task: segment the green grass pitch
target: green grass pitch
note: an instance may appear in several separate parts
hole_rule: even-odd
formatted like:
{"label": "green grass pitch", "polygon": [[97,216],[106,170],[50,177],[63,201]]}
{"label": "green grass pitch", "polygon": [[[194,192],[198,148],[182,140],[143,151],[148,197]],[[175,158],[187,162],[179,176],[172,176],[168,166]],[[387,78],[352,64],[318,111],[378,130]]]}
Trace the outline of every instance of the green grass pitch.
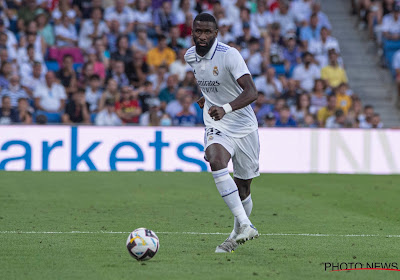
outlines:
{"label": "green grass pitch", "polygon": [[[400,238],[387,235],[400,235],[400,176],[332,175],[276,175],[264,174],[254,180],[252,187],[254,206],[251,219],[262,235],[256,240],[249,241],[230,254],[214,254],[215,247],[223,241],[231,230],[233,221],[230,213],[217,191],[211,175],[207,173],[153,173],[147,172],[125,173],[70,173],[0,172],[0,279],[234,279],[400,279],[400,271],[357,271],[325,272],[323,262],[397,262],[400,268]],[[160,250],[152,260],[145,262],[138,262],[129,256],[125,244],[129,232],[139,227],[147,227],[159,233]],[[302,234],[327,234],[323,236],[295,235]],[[198,233],[228,233],[223,235]],[[344,236],[353,234],[374,236]]]}

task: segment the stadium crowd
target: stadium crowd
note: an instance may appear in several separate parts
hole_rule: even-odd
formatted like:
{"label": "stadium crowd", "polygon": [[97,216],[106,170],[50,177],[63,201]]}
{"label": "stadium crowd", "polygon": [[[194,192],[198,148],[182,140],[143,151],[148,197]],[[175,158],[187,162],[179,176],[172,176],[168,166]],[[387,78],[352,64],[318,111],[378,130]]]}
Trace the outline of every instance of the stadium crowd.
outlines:
{"label": "stadium crowd", "polygon": [[378,48],[378,55],[381,57],[382,65],[387,67],[391,70],[393,77],[396,82],[398,91],[397,105],[400,109],[400,0],[352,0],[352,13],[358,16],[358,26],[360,30],[367,29],[371,41],[375,42]]}
{"label": "stadium crowd", "polygon": [[195,101],[202,96],[190,67],[184,62],[184,55],[187,49],[192,46],[191,29],[193,20],[198,13],[207,12],[216,16],[219,30],[218,41],[239,49],[253,77],[258,93],[258,99],[252,105],[261,127],[273,127],[382,128],[383,124],[371,105],[364,105],[349,86],[338,40],[331,36],[331,25],[318,0],[260,0],[256,1],[236,0],[207,1],[185,0],[160,1],[156,0],[0,0],[0,124],[20,123],[25,124],[40,124],[51,123],[113,125],[133,124],[147,126],[191,126],[202,125],[202,111]]}

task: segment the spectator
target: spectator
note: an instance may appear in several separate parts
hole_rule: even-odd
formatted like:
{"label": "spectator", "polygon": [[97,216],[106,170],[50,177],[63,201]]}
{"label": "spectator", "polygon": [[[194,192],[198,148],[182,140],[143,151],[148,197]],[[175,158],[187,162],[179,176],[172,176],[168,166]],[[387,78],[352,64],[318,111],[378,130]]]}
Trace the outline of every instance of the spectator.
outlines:
{"label": "spectator", "polygon": [[342,83],[347,83],[348,81],[347,76],[345,71],[338,63],[338,54],[337,54],[335,49],[331,49],[330,51],[329,49],[329,65],[321,69],[321,78],[324,79],[329,87],[334,88],[338,86]]}
{"label": "spectator", "polygon": [[326,27],[322,27],[320,33],[321,31],[321,35],[319,40],[313,39],[309,42],[308,49],[308,51],[312,53],[314,56],[316,61],[321,68],[327,66],[329,62],[329,58],[328,53],[330,49],[334,49],[339,53],[340,51],[339,44],[336,38],[333,37],[329,35],[329,31]]}
{"label": "spectator", "polygon": [[63,56],[63,60],[62,67],[57,73],[57,77],[64,88],[68,96],[71,97],[73,92],[75,92],[77,88],[77,79],[75,71],[73,67],[73,56],[68,54]]}
{"label": "spectator", "polygon": [[258,96],[255,102],[251,104],[252,107],[256,116],[258,123],[259,126],[263,126],[264,124],[265,117],[271,112],[271,105],[265,103],[265,97],[263,93],[264,92],[259,91],[258,94]]}
{"label": "spectator", "polygon": [[2,104],[0,108],[0,125],[9,125],[9,124],[18,122],[18,115],[16,111],[12,108],[11,103],[10,97],[8,96],[3,95],[1,98]]}
{"label": "spectator", "polygon": [[241,53],[244,59],[253,78],[255,78],[261,74],[262,72],[262,68],[263,58],[261,53],[260,52],[260,46],[259,41],[258,39],[253,37],[249,40],[248,44],[248,48],[244,49],[243,49]]}
{"label": "spectator", "polygon": [[313,62],[313,56],[310,52],[307,52],[303,53],[302,58],[303,63],[296,66],[293,71],[293,79],[297,80],[300,84],[300,88],[307,92],[311,92],[313,88],[315,80],[320,78],[321,76],[320,72],[321,72],[320,68],[316,65]]}
{"label": "spectator", "polygon": [[133,59],[131,63],[127,65],[126,69],[126,73],[129,79],[130,83],[136,87],[139,87],[143,85],[146,80],[146,79],[150,72],[150,68],[148,64],[147,64],[145,60],[144,53],[140,51],[136,51],[133,56]]}
{"label": "spectator", "polygon": [[290,110],[288,106],[286,105],[280,110],[279,114],[279,118],[276,121],[275,127],[295,127],[297,126],[296,122],[290,115]]}
{"label": "spectator", "polygon": [[[27,48],[26,53],[25,55],[20,53],[19,55],[20,59],[21,59],[19,63],[20,69],[20,74],[22,79],[23,79],[32,75],[33,67],[34,63],[37,62],[43,62],[39,59],[42,57],[35,55],[35,52],[34,47],[31,43]],[[47,68],[45,64],[41,67],[42,72],[41,75],[43,78],[44,76],[47,72]]]}
{"label": "spectator", "polygon": [[273,104],[275,99],[282,95],[283,89],[282,84],[275,76],[275,72],[276,74],[275,68],[271,67],[269,67],[265,73],[265,74],[255,79],[255,85],[258,91],[259,91],[263,92],[266,98],[266,103]]}
{"label": "spectator", "polygon": [[122,125],[122,121],[121,120],[118,116],[115,111],[115,104],[111,99],[107,99],[105,103],[105,108],[99,112],[96,116],[95,120],[95,124],[99,126],[115,126]]}
{"label": "spectator", "polygon": [[400,101],[400,50],[397,50],[394,55],[393,57],[392,64],[394,71],[395,69],[396,75],[396,80],[397,88],[398,98]]}
{"label": "spectator", "polygon": [[337,108],[341,108],[346,115],[348,111],[351,108],[352,104],[352,100],[350,96],[348,96],[346,92],[347,88],[347,87],[345,83],[343,83],[339,85],[336,90]]}
{"label": "spectator", "polygon": [[117,42],[117,51],[111,54],[111,60],[116,61],[123,61],[125,65],[126,65],[132,62],[132,58],[133,54],[131,50],[130,48],[129,50],[129,39],[127,35],[122,36],[118,37]]}
{"label": "spectator", "polygon": [[94,39],[94,47],[98,56],[99,61],[101,61],[104,65],[106,69],[109,67],[109,63],[111,55],[110,56],[110,52],[107,48],[106,50],[106,45],[104,41],[107,37],[105,36],[102,38],[98,38]]}
{"label": "spectator", "polygon": [[283,50],[283,54],[285,67],[286,72],[289,73],[291,69],[292,69],[297,65],[301,63],[301,53],[302,55],[300,48],[297,44],[296,39],[296,35],[293,33],[288,33],[285,37],[285,46]]}
{"label": "spectator", "polygon": [[170,75],[167,79],[167,83],[165,88],[161,90],[159,94],[159,98],[162,104],[162,109],[164,109],[166,105],[170,102],[175,99],[175,95],[178,88],[177,80],[177,76],[175,75]]}
{"label": "spectator", "polygon": [[129,80],[126,74],[125,73],[125,65],[123,61],[122,60],[119,60],[115,61],[111,71],[109,74],[109,78],[111,78],[117,81],[117,83],[120,87],[129,85]]}
{"label": "spectator", "polygon": [[177,75],[179,82],[181,82],[185,79],[186,73],[189,70],[191,70],[189,66],[186,62],[184,58],[185,52],[186,54],[187,49],[180,49],[178,53],[178,58],[170,65],[169,70],[171,71],[169,71],[171,75]]}
{"label": "spectator", "polygon": [[197,122],[196,114],[193,114],[190,109],[192,105],[192,98],[188,95],[187,95],[183,98],[182,105],[182,111],[176,114],[176,115],[173,120],[174,125],[179,126],[195,126]]}
{"label": "spectator", "polygon": [[200,99],[201,91],[197,83],[193,72],[191,71],[193,70],[189,70],[187,71],[186,71],[184,80],[179,84],[179,88],[180,87],[186,88],[188,91],[192,92],[195,97],[199,97]]}
{"label": "spectator", "polygon": [[119,33],[120,28],[120,24],[118,20],[116,19],[114,19],[107,23],[109,28],[109,32],[106,35],[108,46],[110,52],[113,53],[117,51],[117,41],[120,35],[120,31]]}
{"label": "spectator", "polygon": [[306,114],[304,118],[304,122],[301,126],[301,127],[308,128],[316,128],[318,127],[315,117],[315,115],[310,114]]}
{"label": "spectator", "polygon": [[198,13],[194,10],[192,9],[190,0],[181,0],[179,4],[179,8],[176,13],[176,24],[182,24],[185,22],[186,14],[190,13],[194,19],[196,17]]}
{"label": "spectator", "polygon": [[54,72],[50,71],[46,73],[45,82],[37,86],[34,92],[35,104],[36,109],[39,110],[49,112],[60,112],[64,110],[65,106],[65,101],[67,97],[65,91],[64,87],[61,85],[56,83],[56,78]]}
{"label": "spectator", "polygon": [[325,84],[323,80],[321,79],[316,79],[315,81],[313,90],[311,96],[311,104],[316,110],[317,111],[327,105],[327,100],[325,92]]}
{"label": "spectator", "polygon": [[268,7],[266,5],[266,1],[262,0],[257,0],[257,11],[256,13],[252,15],[252,18],[259,30],[264,35],[267,31],[268,26],[273,23],[273,15],[268,11]]}
{"label": "spectator", "polygon": [[1,64],[0,77],[0,89],[3,89],[8,87],[9,83],[9,79],[12,73],[12,68],[11,63],[5,61]]}
{"label": "spectator", "polygon": [[[143,85],[138,89],[139,93],[139,101],[141,105],[142,111],[143,114],[149,110],[149,102],[153,102],[156,95],[154,92],[152,83],[149,81],[145,81]],[[157,97],[156,99],[159,101]]]}
{"label": "spectator", "polygon": [[304,125],[305,121],[305,116],[309,114],[315,114],[316,112],[315,107],[314,109],[311,105],[310,95],[304,93],[297,96],[297,101],[295,106],[290,107],[291,111],[291,115],[298,125]]}
{"label": "spectator", "polygon": [[147,54],[147,61],[150,66],[154,67],[158,67],[163,64],[164,64],[168,66],[175,61],[176,57],[176,55],[174,51],[170,48],[167,45],[166,37],[163,35],[159,35],[158,38],[158,42],[157,47],[154,48],[150,50]]}
{"label": "spectator", "polygon": [[105,67],[103,63],[104,62],[101,62],[97,53],[95,49],[93,48],[91,48],[87,50],[87,61],[93,65],[93,73],[99,76],[102,84],[103,82],[106,74],[105,71]]}
{"label": "spectator", "polygon": [[266,63],[277,64],[283,64],[284,62],[283,49],[284,41],[282,36],[281,35],[281,27],[279,23],[275,22],[275,23],[271,24],[270,28],[269,37],[267,37],[266,44],[266,53],[270,55],[267,58]]}
{"label": "spectator", "polygon": [[243,25],[242,31],[242,35],[238,37],[236,37],[236,43],[240,48],[241,49],[245,49],[249,47],[250,40],[255,37],[252,36],[251,32],[250,25],[248,22],[244,22]]}
{"label": "spectator", "polygon": [[381,122],[380,115],[377,113],[375,113],[372,118],[371,124],[372,122],[372,127],[370,128],[376,128],[374,129],[379,128],[377,129],[383,128],[383,123]]}
{"label": "spectator", "polygon": [[319,25],[322,27],[324,27],[330,30],[332,29],[331,24],[327,16],[324,12],[321,11],[321,5],[320,1],[314,1],[312,4],[312,11],[310,12],[317,14],[318,16]]}
{"label": "spectator", "polygon": [[134,25],[136,28],[136,32],[138,32],[137,26],[143,26],[146,28],[153,29],[154,27],[151,10],[148,6],[148,1],[144,0],[139,0],[135,1],[135,9],[133,12],[134,21]]}
{"label": "spectator", "polygon": [[335,95],[329,95],[327,98],[327,106],[324,107],[320,109],[317,113],[317,118],[319,126],[320,127],[325,127],[326,121],[329,117],[330,117],[335,113],[336,109],[337,100]]}
{"label": "spectator", "polygon": [[116,0],[114,6],[111,6],[106,9],[104,13],[104,17],[106,21],[110,28],[111,30],[112,21],[115,20],[119,22],[119,28],[118,32],[122,33],[123,34],[128,34],[133,31],[134,23],[134,18],[133,11],[127,6],[126,5],[125,0]]}
{"label": "spectator", "polygon": [[79,35],[79,40],[78,44],[81,49],[86,50],[93,46],[93,40],[96,38],[101,37],[109,32],[108,26],[102,19],[102,11],[100,8],[96,8],[91,11],[91,19],[83,20]]}
{"label": "spectator", "polygon": [[365,106],[364,107],[364,114],[359,116],[360,124],[360,128],[368,129],[373,128],[383,128],[383,124],[380,120],[380,115],[374,112],[374,109],[372,105],[367,105]]}
{"label": "spectator", "polygon": [[90,78],[89,86],[86,88],[85,93],[85,99],[86,101],[89,105],[89,111],[90,113],[94,113],[98,111],[98,107],[100,99],[102,95],[102,92],[100,88],[101,86],[101,82],[100,78],[97,74],[93,74]]}
{"label": "spectator", "polygon": [[275,127],[276,122],[276,118],[274,113],[271,112],[267,114],[265,118],[265,121],[263,126],[266,127]]}
{"label": "spectator", "polygon": [[144,113],[140,116],[140,125],[143,126],[158,126],[160,125],[160,121],[163,114],[163,113],[160,109],[160,104],[161,104],[158,98],[150,98],[148,102],[149,110]]}
{"label": "spectator", "polygon": [[221,19],[218,23],[219,32],[217,37],[218,41],[226,44],[231,41],[235,41],[235,37],[229,32],[230,27],[230,23],[228,19],[224,18],[225,19]]}
{"label": "spectator", "polygon": [[396,3],[394,6],[394,11],[389,14],[388,14],[383,17],[381,31],[383,32],[383,36],[385,39],[392,40],[399,40],[400,38],[400,4]]}
{"label": "spectator", "polygon": [[21,87],[20,83],[20,79],[18,75],[15,74],[11,76],[10,81],[8,88],[2,90],[1,92],[1,96],[9,96],[10,98],[11,106],[15,109],[18,105],[18,100],[21,98],[29,98],[29,97],[25,90]]}
{"label": "spectator", "polygon": [[60,24],[56,25],[55,30],[56,39],[56,43],[58,47],[73,47],[77,46],[78,40],[78,36],[75,28],[70,19],[67,15],[62,15]]}
{"label": "spectator", "polygon": [[292,28],[296,26],[295,23],[295,19],[296,21],[294,14],[289,9],[289,5],[287,1],[285,0],[281,0],[279,1],[278,2],[278,9],[275,9],[274,14],[274,22],[279,23],[279,24],[282,28],[286,28],[281,30],[281,34],[283,35],[286,33],[286,29]]}
{"label": "spectator", "polygon": [[156,33],[159,35],[163,35],[168,33],[170,28],[175,25],[177,24],[176,19],[176,18],[173,14],[171,8],[171,3],[168,1],[164,1],[163,0],[162,5],[159,9],[155,10],[153,23],[154,21]]}
{"label": "spectator", "polygon": [[152,82],[154,91],[157,92],[161,92],[159,91],[165,87],[166,87],[166,82],[169,75],[167,66],[163,65],[159,65],[161,66],[156,69],[155,73],[149,75],[147,78],[148,81]]}
{"label": "spectator", "polygon": [[[185,16],[185,23],[178,25],[180,30],[181,37],[186,39],[187,41],[191,42],[192,25],[193,21],[193,17],[191,13],[186,13]],[[188,45],[190,45],[189,43]]]}
{"label": "spectator", "polygon": [[132,43],[132,49],[134,52],[139,51],[146,53],[151,49],[153,48],[153,44],[152,43],[149,39],[147,33],[147,29],[145,26],[139,25],[137,28],[137,36],[136,40]]}
{"label": "spectator", "polygon": [[76,92],[73,93],[72,98],[68,103],[65,108],[65,112],[62,116],[62,122],[65,124],[79,123],[80,124],[90,124],[90,118],[89,105],[85,99],[85,91],[83,88],[79,88]]}
{"label": "spectator", "polygon": [[180,50],[185,48],[186,43],[184,39],[180,38],[180,31],[178,26],[173,26],[170,28],[169,37],[167,41],[168,43],[168,47],[173,50],[174,50],[176,55],[178,54]]}
{"label": "spectator", "polygon": [[118,89],[118,85],[117,81],[111,78],[111,79],[108,80],[106,88],[101,97],[99,101],[99,111],[101,111],[105,108],[105,104],[107,100],[110,100],[110,102],[114,103],[114,104],[120,100],[120,93]]}
{"label": "spectator", "polygon": [[18,99],[18,104],[16,112],[18,115],[18,121],[19,123],[28,124],[32,124],[32,115],[29,109],[30,109],[28,101],[26,98],[22,98]]}
{"label": "spectator", "polygon": [[7,48],[14,48],[14,50],[17,46],[17,41],[16,37],[13,32],[8,29],[7,28],[3,19],[1,17],[0,19],[0,31],[1,33],[5,33],[7,35],[7,39],[6,44]]}
{"label": "spectator", "polygon": [[121,90],[121,97],[120,101],[115,104],[117,116],[125,123],[134,124],[139,124],[139,117],[142,112],[138,99],[138,92],[133,90],[128,86],[123,86]]}
{"label": "spectator", "polygon": [[170,116],[166,113],[164,113],[161,118],[160,121],[160,125],[163,126],[171,126],[172,124],[172,120]]}
{"label": "spectator", "polygon": [[310,20],[310,24],[306,26],[301,28],[300,34],[300,38],[305,49],[307,49],[308,45],[311,40],[318,40],[320,39],[320,35],[321,27],[319,24],[319,20],[318,15],[314,13],[313,15],[312,13]]}
{"label": "spectator", "polygon": [[53,26],[49,23],[49,15],[42,9],[38,9],[36,12],[35,16],[35,20],[37,24],[37,26],[38,34],[44,39],[45,43],[49,46],[53,46],[55,43],[55,38]]}
{"label": "spectator", "polygon": [[32,71],[33,72],[28,75],[22,76],[21,79],[22,79],[21,84],[22,87],[27,93],[30,97],[33,97],[33,94],[37,86],[45,81],[44,75],[42,75],[42,63],[36,61],[36,62],[33,63]]}
{"label": "spectator", "polygon": [[[187,96],[191,96],[190,92],[187,89],[183,88],[179,88],[176,93],[175,98],[175,99],[169,102],[165,109],[165,111],[173,120],[177,114],[183,110],[183,104]],[[196,109],[193,104],[189,107],[191,114],[196,115]]]}
{"label": "spectator", "polygon": [[260,38],[260,33],[256,24],[251,20],[250,15],[250,10],[246,7],[242,7],[240,10],[240,16],[238,20],[232,21],[233,24],[232,29],[232,33],[237,39],[238,37],[238,41],[243,42],[247,41],[246,38],[248,39],[252,37],[259,38]]}
{"label": "spectator", "polygon": [[333,129],[334,128],[344,128],[345,126],[346,116],[342,109],[337,109],[334,115],[329,117],[326,121],[326,123],[325,127]]}
{"label": "spectator", "polygon": [[23,20],[23,22],[28,22],[34,20],[35,14],[37,10],[37,6],[36,1],[24,0],[21,5],[21,8],[18,9],[18,13],[17,14],[19,19]]}

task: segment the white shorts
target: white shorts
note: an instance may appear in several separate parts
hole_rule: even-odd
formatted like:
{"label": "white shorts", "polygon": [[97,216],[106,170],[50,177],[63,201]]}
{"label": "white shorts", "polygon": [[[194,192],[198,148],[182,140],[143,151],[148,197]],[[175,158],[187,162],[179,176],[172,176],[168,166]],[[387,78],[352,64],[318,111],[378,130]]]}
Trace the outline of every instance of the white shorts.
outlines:
{"label": "white shorts", "polygon": [[236,138],[228,136],[214,128],[208,127],[205,131],[204,142],[205,140],[205,149],[212,144],[220,144],[230,153],[232,160],[234,173],[234,177],[245,180],[254,178],[260,175],[259,170],[259,156],[260,150],[258,130],[251,133],[242,138]]}

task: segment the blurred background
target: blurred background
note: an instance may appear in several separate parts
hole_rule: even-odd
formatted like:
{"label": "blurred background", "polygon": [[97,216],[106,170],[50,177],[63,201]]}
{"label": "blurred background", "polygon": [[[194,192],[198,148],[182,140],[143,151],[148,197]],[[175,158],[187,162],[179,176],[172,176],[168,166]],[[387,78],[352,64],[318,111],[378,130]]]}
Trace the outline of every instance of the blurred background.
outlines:
{"label": "blurred background", "polygon": [[[147,164],[148,158],[132,145],[151,147],[151,164],[127,169],[163,170],[162,152],[176,147],[172,155],[192,165],[194,170],[207,168],[202,158],[203,112],[195,102],[202,96],[191,69],[184,61],[184,53],[192,46],[191,29],[193,20],[198,13],[205,12],[213,14],[217,20],[219,29],[218,40],[239,50],[248,65],[258,91],[258,98],[252,105],[260,127],[262,151],[275,164],[262,166],[263,172],[338,172],[399,173],[400,155],[394,148],[400,133],[392,129],[400,127],[400,0],[260,0],[256,1],[236,0],[207,1],[185,0],[161,1],[134,0],[0,0],[0,169],[71,170],[76,159],[75,169],[97,170],[93,159],[102,148],[109,155],[132,153],[138,165],[141,158]],[[285,162],[276,165],[276,159],[281,159],[290,156],[291,167]],[[31,153],[31,166],[19,150]],[[108,156],[104,170],[113,170]],[[161,137],[167,137],[169,145],[164,147]],[[186,164],[169,170],[186,170]],[[52,156],[58,165],[53,167],[49,160]],[[62,162],[64,155],[72,161]],[[317,167],[326,160],[326,167]],[[276,151],[276,144],[284,148]]]}

